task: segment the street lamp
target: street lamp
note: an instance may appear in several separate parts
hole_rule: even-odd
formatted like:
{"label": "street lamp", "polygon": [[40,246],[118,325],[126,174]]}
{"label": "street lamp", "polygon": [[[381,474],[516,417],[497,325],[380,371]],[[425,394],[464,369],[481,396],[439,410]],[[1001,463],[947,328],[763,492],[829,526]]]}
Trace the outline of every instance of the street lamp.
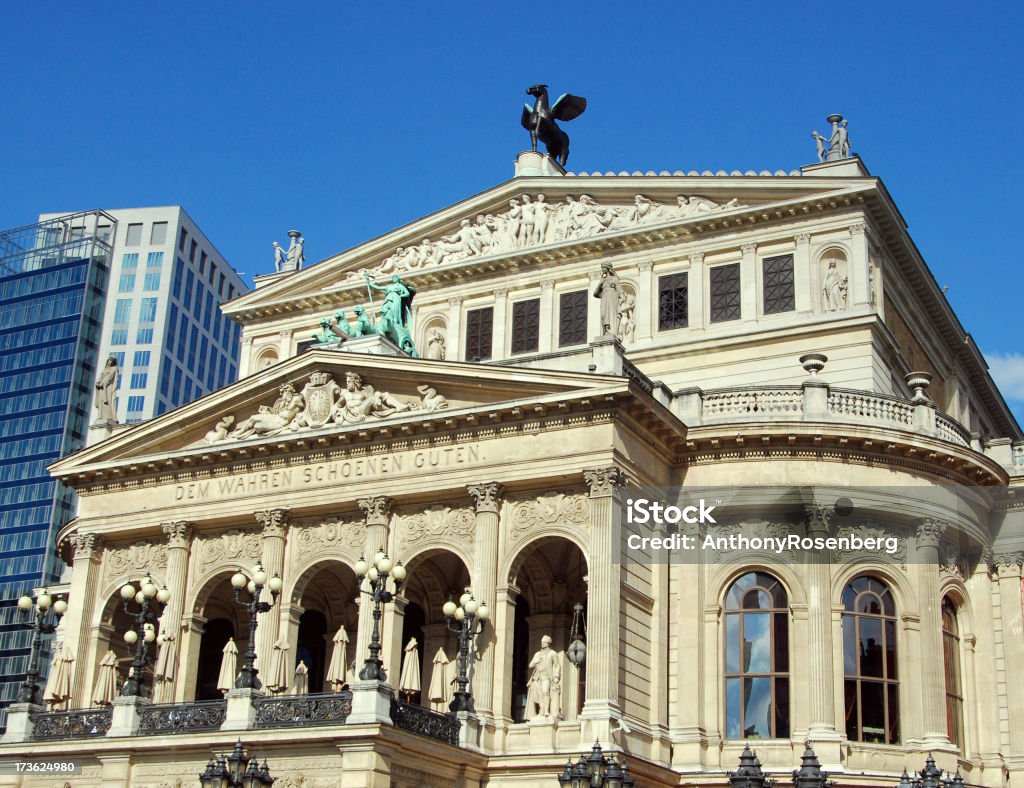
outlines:
{"label": "street lamp", "polygon": [[230,755],[212,755],[205,770],[199,777],[203,788],[259,788],[272,786],[275,780],[270,774],[266,759],[261,767],[257,760],[246,754],[239,739]]}
{"label": "street lamp", "polygon": [[[235,688],[240,689],[247,688],[257,690],[262,687],[255,664],[256,656],[256,633],[258,625],[258,614],[268,612],[276,603],[283,585],[281,578],[276,573],[270,579],[261,564],[257,563],[251,578],[247,577],[240,568],[231,578],[235,601],[249,612],[249,636],[244,663],[235,681]],[[270,603],[261,600],[261,595],[265,586],[269,588],[272,599]],[[242,594],[243,588],[248,592],[248,599],[243,599]]]}
{"label": "street lamp", "polygon": [[485,603],[476,601],[470,588],[466,587],[457,604],[450,598],[442,607],[448,629],[457,633],[459,648],[457,684],[458,688],[449,707],[451,712],[475,712],[472,696],[467,690],[468,680],[467,669],[469,645],[473,638],[482,633],[489,618],[489,610]]}
{"label": "street lamp", "polygon": [[793,772],[793,780],[794,788],[834,788],[834,782],[827,779],[827,774],[822,772],[819,761],[812,748],[811,741],[806,741],[805,751],[802,757],[802,763],[800,769]]}
{"label": "street lamp", "polygon": [[965,785],[958,768],[954,775],[943,777],[943,770],[938,768],[933,757],[930,753],[926,760],[925,768],[911,776],[904,770],[897,788],[961,788]]}
{"label": "street lamp", "polygon": [[771,788],[775,787],[775,781],[766,777],[762,770],[760,762],[755,753],[751,751],[748,743],[744,749],[740,757],[738,770],[728,773],[728,783],[731,788]]}
{"label": "street lamp", "polygon": [[566,651],[569,662],[579,669],[585,661],[586,653],[586,624],[583,605],[577,602],[573,607],[573,615],[570,634],[570,643]]}
{"label": "street lamp", "polygon": [[25,680],[21,685],[17,699],[19,703],[39,704],[39,691],[37,683],[39,678],[38,659],[42,636],[54,633],[61,617],[67,611],[67,602],[62,599],[53,600],[47,589],[43,587],[34,599],[26,594],[18,599],[18,607],[24,618],[31,616],[29,625],[33,632],[29,666]]}
{"label": "street lamp", "polygon": [[634,788],[635,780],[629,773],[628,765],[624,760],[621,764],[613,758],[604,756],[600,743],[596,742],[589,755],[581,755],[575,765],[571,760],[567,762],[561,774],[557,778],[561,787],[565,788]]}
{"label": "street lamp", "polygon": [[[371,566],[362,555],[354,567],[359,592],[367,594],[373,601],[373,627],[370,645],[370,654],[364,662],[364,666],[359,673],[359,679],[386,681],[387,676],[380,658],[381,645],[380,638],[380,621],[382,617],[382,605],[392,601],[397,595],[408,573],[400,561],[393,562],[381,548],[375,555]],[[389,575],[393,578],[394,592],[386,591],[386,582]],[[368,577],[371,591],[362,590],[362,580]]]}
{"label": "street lamp", "polygon": [[[125,642],[136,650],[129,675],[121,689],[121,695],[128,697],[142,697],[144,693],[145,671],[147,666],[150,646],[156,639],[156,624],[171,596],[166,587],[158,588],[148,571],[137,588],[131,583],[126,583],[120,590],[124,610],[133,620],[133,627],[123,634]],[[138,608],[133,612],[130,605],[134,601]]]}

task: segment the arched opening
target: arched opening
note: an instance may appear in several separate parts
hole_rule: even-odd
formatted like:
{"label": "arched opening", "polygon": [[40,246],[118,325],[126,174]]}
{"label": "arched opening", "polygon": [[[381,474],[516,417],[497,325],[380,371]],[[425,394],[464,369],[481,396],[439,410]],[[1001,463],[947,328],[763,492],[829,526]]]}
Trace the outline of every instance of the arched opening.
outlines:
{"label": "arched opening", "polygon": [[[125,610],[124,602],[118,589],[107,601],[101,617],[94,659],[97,665],[110,649],[116,656],[117,688],[119,693],[123,683],[128,676],[136,651],[136,646],[128,644],[124,638],[124,634],[135,629],[135,616]],[[147,646],[147,664],[142,686],[147,697],[152,697],[154,676],[153,670],[159,647],[160,621],[155,626],[157,639]],[[133,577],[123,582],[130,582],[138,589],[141,585],[141,577]],[[140,609],[137,602],[133,600],[128,603],[133,614]],[[93,699],[90,695],[86,700],[86,705],[93,706]]]}
{"label": "arched opening", "polygon": [[[392,668],[394,675],[392,682],[403,699],[407,696],[400,684],[405,661],[410,658],[410,652],[406,652],[411,638],[417,638],[421,692],[411,694],[411,701],[438,711],[447,711],[454,689],[451,682],[457,674],[458,644],[456,634],[448,629],[442,607],[449,598],[458,598],[470,584],[469,570],[458,555],[446,550],[431,550],[413,558],[407,565],[409,580],[402,594],[408,602],[405,608],[402,626],[402,665],[395,662]],[[493,607],[493,599],[488,599],[486,591],[474,589],[478,600],[486,602]],[[468,667],[469,687],[473,693],[473,666],[477,660],[470,658]]]}
{"label": "arched opening", "polygon": [[447,329],[445,320],[440,317],[434,317],[425,323],[418,348],[421,357],[436,360],[446,360],[448,355],[447,344]]}
{"label": "arched opening", "polygon": [[[292,602],[301,610],[295,628],[290,634],[289,641],[294,644],[294,665],[303,660],[308,671],[309,692],[332,692],[341,688],[341,682],[333,682],[331,678],[341,678],[351,673],[354,661],[358,628],[358,608],[355,602],[358,595],[354,572],[348,565],[338,560],[330,560],[317,563],[305,571],[296,584]],[[344,656],[339,656],[339,675],[332,677],[329,670],[335,649],[344,649]]]}
{"label": "arched opening", "polygon": [[897,663],[896,609],[891,590],[881,580],[863,575],[849,583],[843,593],[842,629],[843,633],[845,717],[848,738],[853,741],[887,744],[900,744],[899,685]]}
{"label": "arched opening", "polygon": [[505,634],[513,639],[510,703],[509,713],[515,722],[524,722],[541,716],[574,721],[584,706],[586,682],[586,661],[577,668],[567,659],[566,651],[571,641],[574,605],[581,604],[583,609],[581,625],[585,625],[587,604],[586,582],[587,568],[584,555],[576,544],[563,537],[547,537],[528,544],[517,557],[510,575],[511,584],[520,590],[514,616],[510,617],[512,631]]}
{"label": "arched opening", "polygon": [[197,671],[195,698],[198,701],[219,699],[224,695],[217,686],[224,648],[230,639],[236,634],[233,622],[224,618],[217,618],[206,621],[204,632],[200,644],[199,660]]}
{"label": "arched opening", "polygon": [[[224,572],[209,580],[198,596],[194,612],[193,629],[198,635],[198,646],[194,645],[189,649],[194,656],[194,679],[192,686],[194,700],[213,700],[223,698],[226,689],[217,687],[225,646],[230,638],[234,638],[237,650],[236,669],[241,668],[248,645],[249,622],[247,614],[235,599],[229,579],[233,572]],[[257,664],[257,669],[262,670],[263,666]]]}
{"label": "arched opening", "polygon": [[260,371],[278,363],[279,358],[278,351],[274,348],[267,348],[260,353],[257,359],[256,366],[256,370]]}
{"label": "arched opening", "polygon": [[942,619],[946,706],[948,735],[951,743],[964,751],[964,700],[961,673],[961,662],[960,655],[961,641],[957,607],[951,596],[945,596],[942,603]]}

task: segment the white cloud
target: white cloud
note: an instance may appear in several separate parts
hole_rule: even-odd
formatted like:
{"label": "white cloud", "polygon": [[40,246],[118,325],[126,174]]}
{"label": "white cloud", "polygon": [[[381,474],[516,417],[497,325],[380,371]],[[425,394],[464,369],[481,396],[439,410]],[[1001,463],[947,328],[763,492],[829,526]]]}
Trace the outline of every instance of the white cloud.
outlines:
{"label": "white cloud", "polygon": [[1004,396],[1009,400],[1024,401],[1024,355],[1013,353],[992,353],[986,355],[991,374]]}

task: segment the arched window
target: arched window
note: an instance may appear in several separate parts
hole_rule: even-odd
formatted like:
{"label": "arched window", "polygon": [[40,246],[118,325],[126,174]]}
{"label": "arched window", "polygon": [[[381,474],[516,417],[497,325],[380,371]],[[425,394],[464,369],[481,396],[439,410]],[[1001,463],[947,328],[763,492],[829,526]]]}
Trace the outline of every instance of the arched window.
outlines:
{"label": "arched window", "polygon": [[786,738],[790,736],[788,671],[789,667],[788,602],[785,590],[777,579],[765,573],[750,572],[737,579],[728,590],[725,600],[725,659],[726,737],[730,739],[753,738]]}
{"label": "arched window", "polygon": [[843,592],[844,688],[847,736],[851,740],[876,743],[895,744],[900,741],[895,606],[890,589],[881,581],[871,577],[860,577],[850,583]]}
{"label": "arched window", "polygon": [[942,610],[943,646],[945,674],[945,686],[948,734],[950,741],[962,750],[964,746],[963,725],[963,698],[960,659],[960,639],[956,606],[948,596],[943,599]]}

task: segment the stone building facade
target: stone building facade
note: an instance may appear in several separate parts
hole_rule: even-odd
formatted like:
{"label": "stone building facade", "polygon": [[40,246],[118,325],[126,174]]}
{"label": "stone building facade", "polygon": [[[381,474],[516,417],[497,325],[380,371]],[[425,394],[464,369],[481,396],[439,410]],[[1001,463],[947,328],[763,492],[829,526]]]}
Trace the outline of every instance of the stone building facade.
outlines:
{"label": "stone building facade", "polygon": [[[172,594],[163,615],[152,705],[122,702],[71,745],[82,768],[73,785],[193,785],[211,755],[239,739],[269,761],[279,785],[409,786],[554,785],[563,764],[598,741],[628,761],[639,786],[722,785],[748,742],[771,773],[789,775],[809,739],[838,786],[888,785],[930,753],[972,785],[1000,787],[1024,779],[1024,706],[1021,575],[1024,540],[1016,494],[1024,479],[1024,437],[919,254],[886,190],[855,157],[784,173],[568,175],[535,154],[522,154],[513,180],[299,272],[272,276],[224,309],[243,326],[240,381],[57,463],[52,472],[81,496],[78,517],[60,533],[60,548],[72,571],[61,637],[75,655],[69,717],[90,706],[105,653],[129,660],[119,588],[148,572]],[[303,660],[313,693],[333,690],[327,670],[344,631],[349,670],[365,659],[373,625],[369,603],[357,603],[356,562],[381,548],[408,568],[408,582],[384,612],[382,659],[395,684],[410,637],[418,640],[422,691],[406,697],[411,706],[443,708],[427,688],[458,654],[441,606],[468,585],[492,612],[469,666],[476,713],[462,719],[456,745],[391,722],[376,690],[354,680],[346,722],[265,724],[266,698],[220,698],[216,672],[228,636],[245,652],[249,621],[232,596],[230,577],[261,565],[284,581],[279,600],[260,620],[255,646],[263,678]],[[624,552],[623,500],[631,489],[723,490],[740,487],[802,491],[752,508],[730,527],[745,534],[897,535],[901,548],[891,554],[782,558],[766,550],[718,560],[661,561]],[[306,349],[320,319],[367,303],[364,268],[381,281],[396,274],[415,286],[413,334],[421,359],[397,355],[382,341],[363,339]],[[551,718],[530,713],[529,662],[547,634],[562,666]],[[7,734],[0,756],[67,754],[69,741],[39,736],[38,715],[21,709],[27,724]],[[604,333],[596,288],[603,263],[611,263],[622,294],[612,332]],[[576,604],[584,610],[586,659],[580,668],[567,659]],[[176,725],[197,708],[214,710],[214,724]],[[844,488],[855,506],[835,504]]]}

